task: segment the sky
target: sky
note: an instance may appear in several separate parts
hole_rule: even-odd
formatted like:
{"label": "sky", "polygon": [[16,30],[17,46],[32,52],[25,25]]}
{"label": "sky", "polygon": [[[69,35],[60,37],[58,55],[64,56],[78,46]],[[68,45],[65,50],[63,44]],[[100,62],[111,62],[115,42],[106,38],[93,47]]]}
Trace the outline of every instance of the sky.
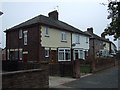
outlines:
{"label": "sky", "polygon": [[[57,9],[59,13],[59,20],[63,21],[83,31],[86,31],[88,27],[93,27],[94,33],[100,36],[101,34],[110,22],[111,21],[107,19],[108,13],[107,9],[107,5],[105,6],[100,3],[103,3],[108,4],[108,1],[106,0],[33,0],[23,0],[25,1],[19,0],[1,0],[0,3],[0,9],[4,14],[0,16],[0,47],[4,48],[6,43],[5,33],[3,33],[3,31],[21,23],[34,17],[41,14],[47,16],[49,12],[54,10]],[[106,37],[109,38],[112,42],[113,40],[113,38],[111,37]],[[116,42],[114,42],[116,45],[117,47],[118,43]]]}

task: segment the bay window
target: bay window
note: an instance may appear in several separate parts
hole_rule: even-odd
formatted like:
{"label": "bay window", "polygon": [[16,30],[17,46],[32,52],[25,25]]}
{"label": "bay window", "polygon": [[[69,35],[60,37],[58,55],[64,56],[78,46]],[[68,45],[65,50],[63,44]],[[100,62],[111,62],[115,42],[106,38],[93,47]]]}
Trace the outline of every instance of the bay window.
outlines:
{"label": "bay window", "polygon": [[74,52],[74,60],[79,59],[84,59],[85,57],[84,51],[79,49],[75,49]]}
{"label": "bay window", "polygon": [[69,48],[59,48],[58,51],[58,61],[70,61],[71,60],[71,56],[69,55],[71,55],[70,50]]}

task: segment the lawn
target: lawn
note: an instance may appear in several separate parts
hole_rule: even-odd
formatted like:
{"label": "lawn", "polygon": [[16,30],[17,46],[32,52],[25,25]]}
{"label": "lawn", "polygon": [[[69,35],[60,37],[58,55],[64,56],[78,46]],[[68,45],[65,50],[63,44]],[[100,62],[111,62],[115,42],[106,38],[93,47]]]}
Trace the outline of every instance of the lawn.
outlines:
{"label": "lawn", "polygon": [[90,73],[90,66],[80,66],[80,72],[83,73]]}

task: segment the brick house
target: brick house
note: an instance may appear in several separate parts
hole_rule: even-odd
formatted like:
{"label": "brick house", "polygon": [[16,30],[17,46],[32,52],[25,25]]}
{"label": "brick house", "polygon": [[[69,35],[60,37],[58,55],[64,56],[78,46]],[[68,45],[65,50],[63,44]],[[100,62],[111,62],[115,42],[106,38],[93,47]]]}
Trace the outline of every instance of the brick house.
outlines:
{"label": "brick house", "polygon": [[48,60],[51,62],[57,63],[59,61],[71,61],[71,57],[72,37],[72,33],[76,33],[81,34],[87,37],[89,36],[89,35],[77,29],[70,25],[59,20],[58,19],[58,13],[55,9],[55,11],[48,13],[49,17],[41,15],[40,15],[29,20],[11,28],[6,30],[6,53],[7,60],[18,60],[26,62],[35,61],[41,61]]}
{"label": "brick house", "polygon": [[94,56],[95,58],[98,57],[102,56],[106,56],[110,53],[111,47],[111,41],[108,41],[110,40],[103,38],[105,37],[101,37],[93,33],[93,28],[88,28],[87,31],[84,31],[88,34],[92,36],[90,38],[90,42],[89,46],[90,44],[89,54],[90,56]]}

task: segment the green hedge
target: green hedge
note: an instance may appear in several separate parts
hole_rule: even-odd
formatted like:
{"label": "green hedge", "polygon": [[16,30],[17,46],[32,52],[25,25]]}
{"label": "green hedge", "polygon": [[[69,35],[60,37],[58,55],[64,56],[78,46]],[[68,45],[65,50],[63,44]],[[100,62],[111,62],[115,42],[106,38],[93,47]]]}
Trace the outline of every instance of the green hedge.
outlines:
{"label": "green hedge", "polygon": [[83,73],[90,73],[90,69],[91,71],[90,66],[80,66],[80,72]]}

